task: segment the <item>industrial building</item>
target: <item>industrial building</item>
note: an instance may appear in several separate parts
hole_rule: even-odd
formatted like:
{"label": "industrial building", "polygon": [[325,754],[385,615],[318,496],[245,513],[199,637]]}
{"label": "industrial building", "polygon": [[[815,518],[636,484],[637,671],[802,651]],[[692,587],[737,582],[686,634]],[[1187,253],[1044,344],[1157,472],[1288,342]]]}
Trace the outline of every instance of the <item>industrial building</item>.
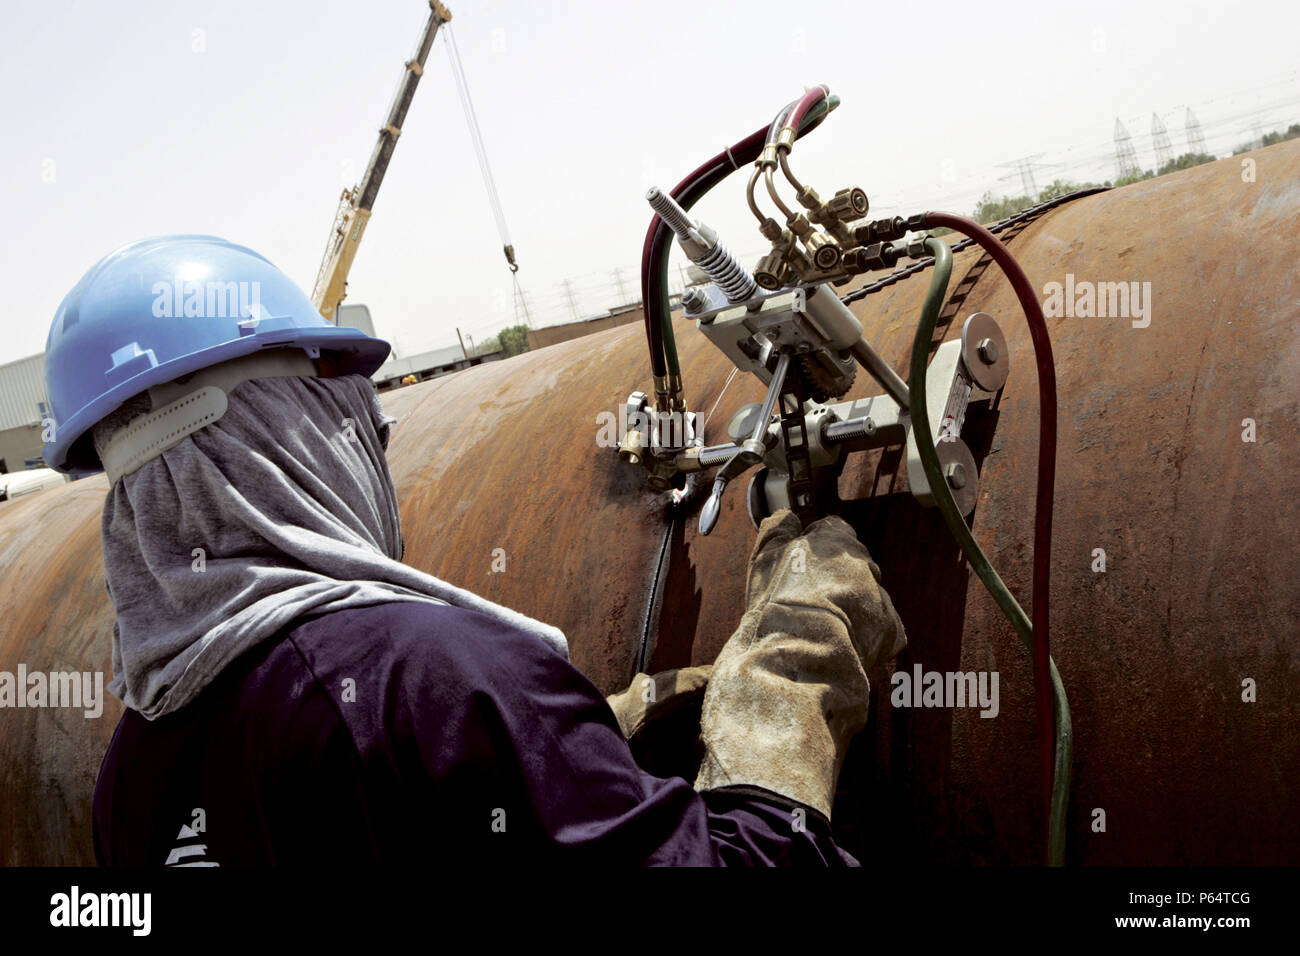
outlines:
{"label": "industrial building", "polygon": [[42,466],[42,421],[47,418],[47,400],[44,378],[44,354],[38,354],[0,365],[0,472],[6,473]]}
{"label": "industrial building", "polygon": [[404,357],[389,358],[371,378],[381,390],[398,386],[410,376],[415,376],[415,381],[424,381],[487,362],[500,360],[504,354],[499,350],[484,354],[468,356],[460,346],[453,346]]}

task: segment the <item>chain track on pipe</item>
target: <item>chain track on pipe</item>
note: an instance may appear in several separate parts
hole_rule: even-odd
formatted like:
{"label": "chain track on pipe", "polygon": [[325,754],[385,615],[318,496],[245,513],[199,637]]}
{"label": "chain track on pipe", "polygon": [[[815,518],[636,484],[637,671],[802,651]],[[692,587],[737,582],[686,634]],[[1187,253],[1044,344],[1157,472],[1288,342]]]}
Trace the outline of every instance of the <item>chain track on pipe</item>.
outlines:
{"label": "chain track on pipe", "polygon": [[[995,234],[1004,233],[1000,237],[1004,242],[1012,238],[1035,220],[1047,212],[1070,201],[1106,191],[1113,187],[1102,186],[1078,190],[1034,205],[987,228]],[[923,271],[933,265],[934,257],[926,257],[905,268],[859,288],[843,296],[841,300],[846,304],[852,303]],[[959,288],[969,280],[971,286],[989,264],[983,256],[964,278]],[[965,238],[951,247],[951,251],[955,254],[975,244],[973,239]],[[955,291],[953,299],[958,298]]]}

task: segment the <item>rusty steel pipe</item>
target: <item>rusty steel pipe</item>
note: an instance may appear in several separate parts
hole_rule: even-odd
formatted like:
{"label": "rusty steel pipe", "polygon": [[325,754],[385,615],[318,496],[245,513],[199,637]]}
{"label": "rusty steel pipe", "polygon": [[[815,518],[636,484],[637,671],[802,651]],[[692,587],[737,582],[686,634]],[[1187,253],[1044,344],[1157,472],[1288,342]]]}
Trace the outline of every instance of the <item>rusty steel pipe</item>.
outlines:
{"label": "rusty steel pipe", "polygon": [[[1110,865],[1300,863],[1300,750],[1295,631],[1300,605],[1295,436],[1300,429],[1300,286],[1291,241],[1300,212],[1300,141],[1258,150],[1256,181],[1243,182],[1238,157],[1074,201],[1038,219],[1009,244],[1034,283],[1149,282],[1150,319],[1050,317],[1061,411],[1052,567],[1053,650],[1071,698],[1076,735],[1068,862]],[[647,491],[644,472],[597,443],[599,412],[614,413],[631,388],[650,389],[641,329],[628,326],[385,394],[385,405],[396,417],[389,457],[399,491],[409,563],[565,629],[575,663],[605,693],[621,688],[633,674],[660,548],[669,536],[663,595],[648,652],[652,670],[712,660],[739,620],[752,533],[741,495],[725,496],[718,528],[703,540],[690,520],[669,521],[668,497]],[[1012,630],[961,561],[939,514],[913,502],[896,449],[852,454],[840,482],[845,514],[874,555],[911,639],[896,668],[1000,673],[998,718],[981,719],[976,708],[893,708],[888,671],[873,673],[872,719],[850,753],[835,814],[847,847],[862,859],[973,863],[1035,863],[1039,843],[1031,667]],[[103,584],[98,525],[106,483],[102,476],[0,505],[0,670],[109,670],[112,615]],[[0,709],[0,858],[5,863],[89,863],[92,783],[121,707],[113,700],[97,720],[63,709]],[[980,466],[980,498],[971,520],[975,536],[1020,600],[1028,598],[1037,410],[1027,331],[1004,277],[989,269],[943,335],[953,339],[970,312],[989,311],[1006,332],[1013,367],[999,402],[973,404],[965,434]],[[917,276],[853,304],[878,352],[898,371],[904,367],[926,281]],[[677,321],[690,408],[708,410],[731,370],[724,357],[682,320]],[[738,376],[710,421],[704,440],[719,442],[730,411],[763,396],[758,380]],[[957,255],[955,280],[975,262],[974,250]],[[876,390],[864,378],[850,397]]]}

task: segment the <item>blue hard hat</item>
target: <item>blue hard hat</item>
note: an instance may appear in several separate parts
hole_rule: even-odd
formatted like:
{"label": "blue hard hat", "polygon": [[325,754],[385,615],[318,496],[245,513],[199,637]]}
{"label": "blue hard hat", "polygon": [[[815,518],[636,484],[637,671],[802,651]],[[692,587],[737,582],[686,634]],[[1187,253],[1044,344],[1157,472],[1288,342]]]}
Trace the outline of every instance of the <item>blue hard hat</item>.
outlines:
{"label": "blue hard hat", "polygon": [[267,348],[299,347],[313,357],[328,352],[338,373],[372,375],[390,353],[390,344],[353,328],[334,326],[322,317],[306,294],[276,267],[251,249],[212,236],[174,235],[136,241],[111,252],[89,270],[63,300],[52,323],[45,349],[45,374],[50,413],[54,423],[53,439],[43,447],[46,465],[64,472],[89,472],[102,468],[89,434],[93,426],[135,395],[193,372]]}

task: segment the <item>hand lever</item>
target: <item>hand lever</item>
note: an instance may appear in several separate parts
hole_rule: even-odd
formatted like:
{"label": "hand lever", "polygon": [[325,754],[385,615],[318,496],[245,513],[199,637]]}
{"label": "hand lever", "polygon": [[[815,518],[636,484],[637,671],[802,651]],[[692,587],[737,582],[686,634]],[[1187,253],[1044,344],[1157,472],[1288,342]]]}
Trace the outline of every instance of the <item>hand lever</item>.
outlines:
{"label": "hand lever", "polygon": [[727,460],[716,475],[710,496],[702,508],[698,526],[700,535],[707,536],[713,530],[720,513],[721,497],[729,482],[749,468],[761,462],[767,450],[765,439],[770,418],[783,387],[790,363],[790,354],[783,352],[779,357],[752,435],[742,443],[738,451]]}

